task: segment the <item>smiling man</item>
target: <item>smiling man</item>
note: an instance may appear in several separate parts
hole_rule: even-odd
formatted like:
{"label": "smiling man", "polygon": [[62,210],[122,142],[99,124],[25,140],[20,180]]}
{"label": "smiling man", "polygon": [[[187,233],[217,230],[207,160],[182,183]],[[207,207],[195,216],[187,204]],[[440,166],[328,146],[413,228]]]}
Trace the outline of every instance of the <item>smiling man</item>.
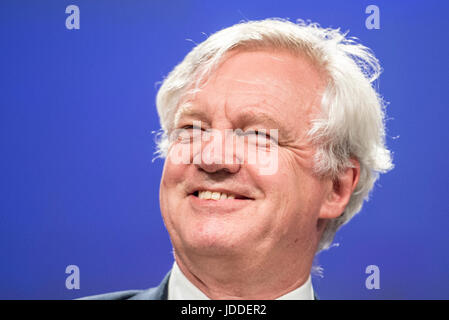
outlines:
{"label": "smiling man", "polygon": [[337,30],[323,29],[318,26],[273,19],[241,23],[217,32],[193,49],[163,82],[157,97],[157,106],[164,135],[159,143],[159,153],[166,158],[160,186],[160,203],[162,215],[173,245],[175,262],[173,268],[157,288],[119,292],[91,297],[98,299],[315,299],[310,274],[315,254],[330,245],[338,228],[352,218],[361,208],[380,173],[392,168],[390,152],[386,149],[383,104],[372,83],[379,76],[380,66],[369,49],[349,39]]}

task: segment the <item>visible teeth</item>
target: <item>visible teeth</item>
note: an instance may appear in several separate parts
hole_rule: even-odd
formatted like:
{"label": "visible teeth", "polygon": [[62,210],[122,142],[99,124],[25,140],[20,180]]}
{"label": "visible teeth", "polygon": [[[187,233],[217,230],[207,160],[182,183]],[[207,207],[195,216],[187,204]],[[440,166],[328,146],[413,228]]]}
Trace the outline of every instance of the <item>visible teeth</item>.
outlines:
{"label": "visible teeth", "polygon": [[211,196],[212,199],[215,200],[219,200],[220,198],[221,193],[219,192],[213,192]]}
{"label": "visible teeth", "polygon": [[206,191],[204,192],[203,193],[203,198],[206,199],[211,199],[211,193],[210,191]]}
{"label": "visible teeth", "polygon": [[218,192],[204,191],[200,191],[198,192],[198,196],[200,199],[211,200],[220,200],[231,199],[235,199],[235,195]]}

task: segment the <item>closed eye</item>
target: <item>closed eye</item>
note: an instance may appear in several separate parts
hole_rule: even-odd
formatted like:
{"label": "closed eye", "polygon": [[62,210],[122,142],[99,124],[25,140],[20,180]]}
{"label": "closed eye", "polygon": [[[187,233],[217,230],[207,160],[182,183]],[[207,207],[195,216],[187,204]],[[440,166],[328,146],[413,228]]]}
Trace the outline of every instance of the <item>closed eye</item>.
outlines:
{"label": "closed eye", "polygon": [[243,136],[255,135],[255,136],[269,140],[271,140],[276,143],[278,143],[278,141],[269,134],[266,130],[261,130],[256,129],[252,130],[240,131],[240,135]]}
{"label": "closed eye", "polygon": [[248,135],[253,134],[260,136],[270,138],[270,135],[265,132],[257,130],[248,130],[243,133],[244,135]]}
{"label": "closed eye", "polygon": [[203,130],[203,131],[205,130],[201,127],[193,125],[188,125],[181,127],[181,129],[185,129],[186,130],[190,129],[199,130]]}

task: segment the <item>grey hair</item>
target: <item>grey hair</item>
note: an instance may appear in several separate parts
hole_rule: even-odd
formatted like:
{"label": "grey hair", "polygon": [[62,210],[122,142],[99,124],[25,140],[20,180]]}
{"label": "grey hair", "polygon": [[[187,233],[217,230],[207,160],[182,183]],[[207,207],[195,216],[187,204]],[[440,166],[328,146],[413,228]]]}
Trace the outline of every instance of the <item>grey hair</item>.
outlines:
{"label": "grey hair", "polygon": [[284,49],[294,53],[304,54],[314,62],[326,73],[327,83],[321,102],[321,115],[312,121],[308,136],[316,146],[315,161],[315,170],[317,174],[335,178],[345,169],[353,167],[351,159],[358,159],[360,166],[360,176],[359,181],[344,211],[340,216],[329,221],[318,244],[317,252],[329,248],[338,229],[360,211],[380,173],[384,173],[393,168],[391,155],[385,144],[385,103],[376,90],[374,83],[382,71],[378,61],[370,49],[357,42],[338,29],[322,28],[317,24],[299,20],[295,23],[281,19],[266,19],[259,21],[251,21],[243,22],[217,32],[195,47],[169,74],[164,80],[157,94],[156,104],[162,130],[162,134],[158,142],[158,152],[161,157],[166,157],[169,144],[168,135],[174,127],[177,108],[181,98],[194,83],[198,89],[199,84],[219,64],[226,52],[238,48],[261,48]]}

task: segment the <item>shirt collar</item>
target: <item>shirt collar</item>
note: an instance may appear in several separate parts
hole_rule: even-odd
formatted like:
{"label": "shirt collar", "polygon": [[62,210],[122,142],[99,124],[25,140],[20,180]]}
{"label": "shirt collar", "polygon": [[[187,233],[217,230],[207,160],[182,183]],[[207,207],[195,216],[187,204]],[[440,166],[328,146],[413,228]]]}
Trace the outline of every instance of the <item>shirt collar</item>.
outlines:
{"label": "shirt collar", "polygon": [[[187,279],[180,269],[175,261],[172,269],[169,281],[168,288],[168,300],[210,300],[206,295]],[[276,299],[277,300],[314,300],[314,293],[310,275],[303,285],[296,289]]]}

